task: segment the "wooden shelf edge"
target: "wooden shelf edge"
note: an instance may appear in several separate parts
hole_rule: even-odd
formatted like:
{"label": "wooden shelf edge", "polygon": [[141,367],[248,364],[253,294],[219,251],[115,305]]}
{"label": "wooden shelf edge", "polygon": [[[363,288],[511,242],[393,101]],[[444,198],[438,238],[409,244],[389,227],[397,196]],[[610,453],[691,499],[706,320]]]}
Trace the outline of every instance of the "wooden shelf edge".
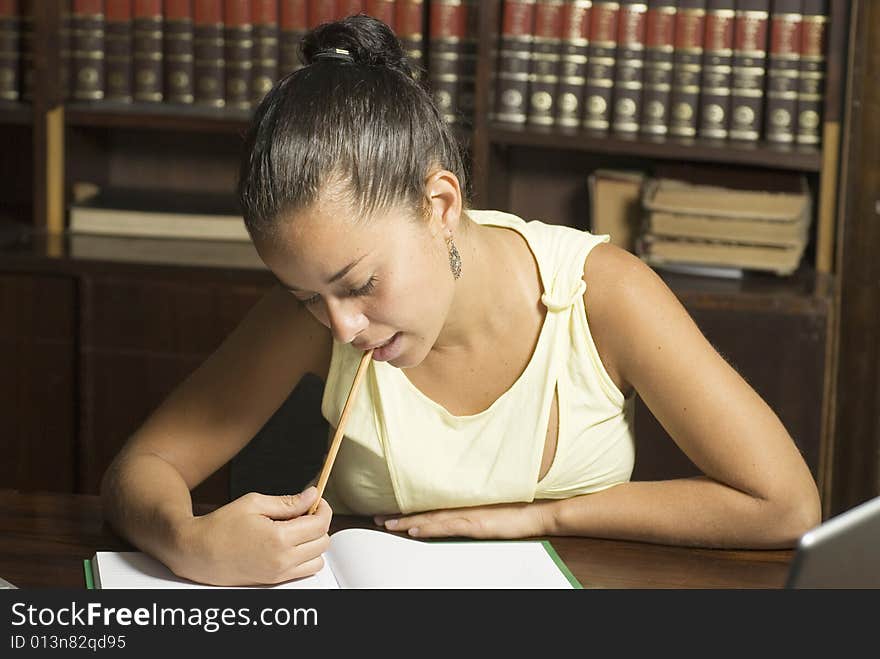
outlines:
{"label": "wooden shelf edge", "polygon": [[741,279],[725,279],[678,274],[657,270],[658,274],[687,308],[714,308],[737,309],[747,311],[758,311],[828,315],[831,311],[835,293],[833,275],[816,271],[811,265],[803,264],[793,275],[786,277],[777,277],[771,274],[748,273]]}
{"label": "wooden shelf edge", "polygon": [[33,109],[30,103],[7,101],[0,101],[0,125],[16,125],[27,126],[33,124]]}
{"label": "wooden shelf edge", "polygon": [[821,151],[813,147],[788,147],[760,143],[755,145],[730,141],[714,143],[703,140],[688,140],[671,138],[623,137],[616,135],[596,135],[580,132],[572,134],[513,130],[491,125],[488,132],[489,142],[494,145],[545,148],[590,152],[614,155],[626,155],[668,160],[677,160],[711,162],[728,165],[745,165],[776,169],[806,172],[820,172],[822,163]]}

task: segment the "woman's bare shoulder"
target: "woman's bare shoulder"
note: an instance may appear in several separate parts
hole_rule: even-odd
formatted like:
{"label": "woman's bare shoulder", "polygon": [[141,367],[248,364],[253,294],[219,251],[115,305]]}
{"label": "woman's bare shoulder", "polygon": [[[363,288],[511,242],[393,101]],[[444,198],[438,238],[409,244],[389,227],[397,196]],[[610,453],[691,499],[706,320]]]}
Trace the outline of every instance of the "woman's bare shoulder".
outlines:
{"label": "woman's bare shoulder", "polygon": [[628,337],[638,336],[639,325],[649,319],[655,305],[665,306],[669,305],[678,306],[678,301],[660,277],[647,265],[633,254],[610,243],[605,243],[593,247],[585,261],[583,277],[586,287],[583,298],[591,333],[605,367],[617,385],[627,394],[632,385],[623,375],[624,368],[622,362],[627,350]]}

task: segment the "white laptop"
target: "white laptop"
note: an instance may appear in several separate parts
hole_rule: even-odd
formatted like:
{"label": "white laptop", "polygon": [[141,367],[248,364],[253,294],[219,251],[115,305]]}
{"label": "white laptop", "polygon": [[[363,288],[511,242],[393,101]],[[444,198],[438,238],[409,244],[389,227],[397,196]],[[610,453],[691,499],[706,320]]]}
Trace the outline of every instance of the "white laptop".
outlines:
{"label": "white laptop", "polygon": [[803,535],[798,544],[788,574],[786,588],[816,589],[821,588],[880,588],[880,495],[830,519]]}

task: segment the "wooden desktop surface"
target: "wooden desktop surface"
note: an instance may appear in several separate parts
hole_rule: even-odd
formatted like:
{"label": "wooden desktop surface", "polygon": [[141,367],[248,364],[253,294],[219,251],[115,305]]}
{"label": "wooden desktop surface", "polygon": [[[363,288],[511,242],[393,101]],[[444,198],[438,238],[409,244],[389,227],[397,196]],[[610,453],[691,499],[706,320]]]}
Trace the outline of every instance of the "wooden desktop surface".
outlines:
{"label": "wooden desktop surface", "polygon": [[[757,551],[696,549],[586,538],[548,537],[562,559],[585,588],[643,589],[672,588],[782,588],[793,553],[789,550]],[[133,550],[132,546],[115,535],[102,520],[98,496],[41,493],[36,494],[0,489],[0,576],[20,587],[84,587],[82,561],[100,550]],[[374,527],[368,518],[336,516],[330,532],[350,527]]]}

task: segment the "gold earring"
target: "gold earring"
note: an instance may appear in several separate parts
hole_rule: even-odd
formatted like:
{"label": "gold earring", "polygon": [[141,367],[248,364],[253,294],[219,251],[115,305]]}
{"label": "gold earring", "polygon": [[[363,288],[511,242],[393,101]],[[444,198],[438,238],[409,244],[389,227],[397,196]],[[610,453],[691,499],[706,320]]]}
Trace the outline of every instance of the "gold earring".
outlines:
{"label": "gold earring", "polygon": [[456,247],[451,235],[447,240],[447,244],[449,252],[449,256],[450,268],[454,279],[456,280],[460,278],[462,265],[460,254]]}

